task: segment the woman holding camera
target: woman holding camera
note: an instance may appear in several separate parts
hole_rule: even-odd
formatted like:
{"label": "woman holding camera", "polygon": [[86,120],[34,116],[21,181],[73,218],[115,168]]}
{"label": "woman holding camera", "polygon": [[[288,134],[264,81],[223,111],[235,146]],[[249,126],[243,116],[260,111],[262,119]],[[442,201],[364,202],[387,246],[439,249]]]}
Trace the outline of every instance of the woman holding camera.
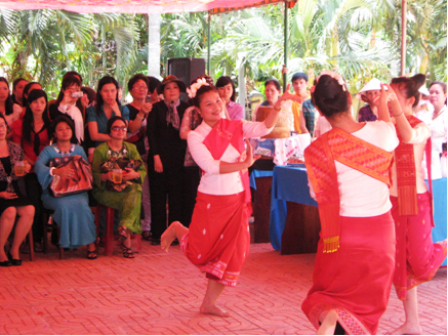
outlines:
{"label": "woman holding camera", "polygon": [[75,136],[77,140],[77,144],[81,144],[84,139],[84,121],[83,116],[76,104],[79,98],[84,94],[80,91],[81,83],[78,77],[73,75],[64,76],[62,83],[61,90],[55,103],[49,105],[50,120],[54,120],[61,115],[65,115],[72,119],[75,127]]}

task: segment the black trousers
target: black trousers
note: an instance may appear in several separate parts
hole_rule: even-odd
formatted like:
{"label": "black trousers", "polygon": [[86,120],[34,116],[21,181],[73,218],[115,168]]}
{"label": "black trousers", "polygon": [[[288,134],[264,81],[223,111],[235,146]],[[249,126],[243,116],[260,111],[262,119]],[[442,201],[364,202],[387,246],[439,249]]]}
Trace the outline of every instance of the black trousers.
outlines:
{"label": "black trousers", "polygon": [[41,242],[43,238],[44,232],[42,218],[42,209],[43,207],[41,199],[42,193],[42,189],[37,177],[36,173],[29,173],[25,175],[25,186],[27,197],[32,203],[35,208],[35,212],[34,219],[32,227],[33,235],[33,240],[36,242]]}
{"label": "black trousers", "polygon": [[190,166],[188,167],[184,167],[184,178],[183,199],[184,203],[183,214],[183,219],[181,222],[184,226],[189,227],[193,213],[196,202],[197,191],[200,181],[202,174],[201,169],[197,166]]}
{"label": "black trousers", "polygon": [[[175,167],[168,167],[164,166],[162,173],[155,172],[152,164],[149,174],[151,205],[151,231],[154,239],[159,239],[169,224],[170,224],[174,221],[182,221],[183,211],[183,166]],[[168,224],[167,221],[167,201],[168,203]]]}

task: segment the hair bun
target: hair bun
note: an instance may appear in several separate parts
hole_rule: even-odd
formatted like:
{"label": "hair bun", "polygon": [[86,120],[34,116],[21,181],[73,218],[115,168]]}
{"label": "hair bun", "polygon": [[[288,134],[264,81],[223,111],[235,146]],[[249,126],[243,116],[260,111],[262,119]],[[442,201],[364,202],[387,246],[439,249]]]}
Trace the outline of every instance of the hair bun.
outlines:
{"label": "hair bun", "polygon": [[416,74],[411,78],[415,84],[419,88],[423,85],[425,84],[426,80],[426,76],[423,74]]}

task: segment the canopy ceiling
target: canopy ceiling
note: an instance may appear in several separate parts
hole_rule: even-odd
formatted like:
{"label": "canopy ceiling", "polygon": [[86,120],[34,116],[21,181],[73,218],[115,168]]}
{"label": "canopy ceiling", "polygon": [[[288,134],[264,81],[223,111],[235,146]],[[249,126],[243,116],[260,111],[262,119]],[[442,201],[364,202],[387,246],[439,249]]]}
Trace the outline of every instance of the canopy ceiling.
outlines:
{"label": "canopy ceiling", "polygon": [[283,0],[182,0],[0,0],[0,8],[4,9],[23,10],[52,9],[61,9],[75,12],[86,13],[121,12],[124,13],[163,13],[186,12],[211,11],[214,13],[219,13],[256,6],[259,6],[273,3],[284,2]]}

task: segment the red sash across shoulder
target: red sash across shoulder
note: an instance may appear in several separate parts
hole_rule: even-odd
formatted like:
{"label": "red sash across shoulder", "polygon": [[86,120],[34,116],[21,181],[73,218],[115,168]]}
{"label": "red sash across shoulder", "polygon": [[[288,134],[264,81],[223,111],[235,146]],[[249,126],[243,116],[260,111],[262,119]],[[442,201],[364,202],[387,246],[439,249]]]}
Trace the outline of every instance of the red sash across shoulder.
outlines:
{"label": "red sash across shoulder", "polygon": [[[417,194],[417,179],[415,166],[414,149],[414,145],[412,144],[403,143],[402,139],[397,127],[396,126],[397,135],[400,141],[399,145],[395,150],[397,177],[398,205],[399,213],[401,215],[418,215]],[[431,159],[431,138],[428,138],[425,148],[428,176],[428,181],[431,197],[431,201],[432,199]],[[423,122],[414,116],[406,116],[407,119],[411,127],[414,128]],[[431,206],[433,207],[432,201]]]}
{"label": "red sash across shoulder", "polygon": [[[239,159],[240,162],[244,161],[246,157],[243,135],[243,123],[240,119],[234,121],[226,119],[221,119],[212,129],[203,142],[215,160],[219,160],[223,155],[229,144],[233,146],[241,155]],[[248,169],[240,170],[240,176],[245,189],[246,199],[246,203],[250,204],[251,200]]]}
{"label": "red sash across shoulder", "polygon": [[305,162],[309,179],[314,190],[319,207],[319,214],[321,222],[322,236],[324,243],[324,248],[323,252],[335,252],[339,247],[339,234],[340,200],[335,160],[387,184],[390,188],[391,182],[391,176],[390,171],[392,163],[393,154],[352,135],[349,133],[339,128],[335,128],[324,134],[307,147],[305,151]]}

